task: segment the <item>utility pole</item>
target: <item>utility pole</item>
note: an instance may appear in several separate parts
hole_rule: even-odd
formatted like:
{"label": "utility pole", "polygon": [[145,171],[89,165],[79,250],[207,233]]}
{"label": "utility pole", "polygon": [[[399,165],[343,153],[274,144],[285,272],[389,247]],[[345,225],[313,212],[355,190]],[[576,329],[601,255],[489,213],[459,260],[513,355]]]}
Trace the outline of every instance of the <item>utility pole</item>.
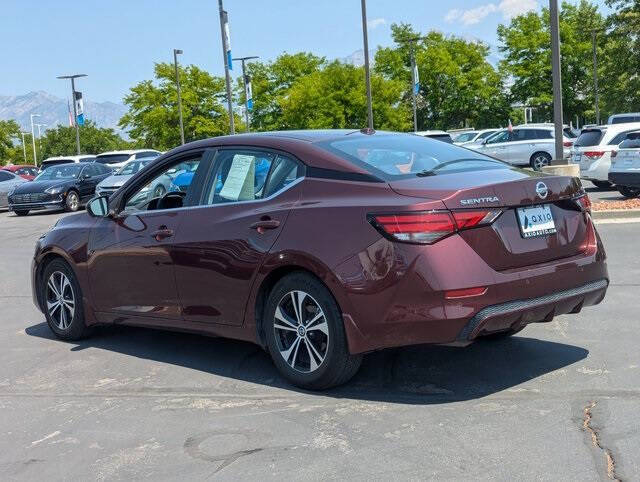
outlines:
{"label": "utility pole", "polygon": [[79,132],[79,126],[77,116],[77,108],[76,103],[77,103],[75,87],[75,79],[88,76],[85,74],[73,74],[75,75],[59,76],[56,78],[61,79],[70,79],[71,81],[72,96],[74,112],[74,121],[76,132],[76,138],[77,154],[79,155],[81,154]]}
{"label": "utility pole", "polygon": [[176,80],[177,94],[178,105],[179,115],[179,120],[181,140],[181,144],[184,145],[185,143],[183,120],[182,106],[181,97],[181,92],[179,76],[177,56],[179,54],[183,54],[183,51],[179,49],[173,49],[174,59],[174,64]]}
{"label": "utility pole", "polygon": [[411,70],[411,75],[412,83],[411,87],[412,91],[412,100],[413,116],[414,132],[417,132],[417,95],[419,91],[419,79],[415,56],[415,43],[420,40],[424,39],[424,37],[417,36],[399,40],[398,43],[406,43],[409,47]]}
{"label": "utility pole", "polygon": [[34,158],[34,165],[37,166],[37,158],[35,140],[34,124],[33,119],[35,117],[40,117],[40,114],[30,114],[31,128],[32,142]]}
{"label": "utility pole", "polygon": [[371,87],[370,74],[370,68],[368,44],[368,34],[366,8],[366,0],[361,0],[362,21],[364,50],[366,91],[367,99],[367,106],[368,126],[369,130],[374,128],[373,120]]}
{"label": "utility pole", "polygon": [[233,113],[230,70],[232,69],[232,60],[228,19],[228,14],[223,8],[222,0],[218,0],[221,30],[223,54],[225,71],[226,91],[227,98],[230,129],[230,133],[231,135],[235,134],[234,118]]}
{"label": "utility pole", "polygon": [[594,86],[595,108],[596,124],[599,125],[600,123],[599,97],[598,88],[597,60],[597,33],[603,30],[595,29],[591,31],[592,37],[593,59],[593,78]]}
{"label": "utility pole", "polygon": [[553,93],[553,105],[555,136],[555,163],[560,164],[564,164],[563,125],[562,87],[561,74],[561,59],[560,44],[559,23],[558,0],[549,0],[550,21],[551,33],[552,67]]}
{"label": "utility pole", "polygon": [[244,87],[245,95],[245,112],[246,132],[250,132],[249,111],[249,96],[250,92],[247,88],[248,84],[248,77],[246,73],[246,67],[245,62],[249,60],[259,58],[259,56],[248,56],[246,57],[234,58],[231,60],[237,61],[241,61]]}
{"label": "utility pole", "polygon": [[26,153],[25,138],[24,136],[29,133],[26,133],[21,131],[20,133],[22,137],[22,141],[23,153],[25,164],[27,163]]}
{"label": "utility pole", "polygon": [[47,124],[41,123],[36,123],[35,126],[37,127],[38,131],[38,147],[40,151],[41,155],[42,154],[41,141],[41,127],[47,126]]}

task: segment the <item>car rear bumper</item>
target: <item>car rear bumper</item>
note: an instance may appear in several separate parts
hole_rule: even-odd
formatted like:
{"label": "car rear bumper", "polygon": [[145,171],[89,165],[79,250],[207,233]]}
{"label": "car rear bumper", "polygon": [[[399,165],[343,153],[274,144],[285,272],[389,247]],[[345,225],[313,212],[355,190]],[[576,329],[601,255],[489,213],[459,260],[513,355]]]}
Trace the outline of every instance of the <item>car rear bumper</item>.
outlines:
{"label": "car rear bumper", "polygon": [[588,180],[602,181],[604,182],[608,181],[608,175],[611,164],[610,157],[610,153],[607,153],[599,159],[591,162],[587,165],[583,163],[580,164],[580,178]]}
{"label": "car rear bumper", "polygon": [[609,181],[616,185],[628,187],[635,187],[640,188],[640,172],[610,172],[608,176]]}

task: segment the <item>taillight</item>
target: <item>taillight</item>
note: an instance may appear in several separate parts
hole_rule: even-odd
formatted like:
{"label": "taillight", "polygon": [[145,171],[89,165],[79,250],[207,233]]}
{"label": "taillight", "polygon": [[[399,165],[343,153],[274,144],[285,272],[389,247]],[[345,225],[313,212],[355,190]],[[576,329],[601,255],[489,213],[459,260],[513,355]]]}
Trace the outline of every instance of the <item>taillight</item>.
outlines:
{"label": "taillight", "polygon": [[563,144],[563,146],[568,148],[573,146],[573,141],[564,141]]}
{"label": "taillight", "polygon": [[584,194],[579,197],[575,198],[574,200],[578,205],[583,212],[591,213],[592,204],[590,199],[588,195]]}
{"label": "taillight", "polygon": [[593,160],[599,159],[601,157],[606,153],[603,151],[587,151],[583,153],[585,156]]}
{"label": "taillight", "polygon": [[394,240],[411,243],[424,244],[432,244],[458,231],[491,224],[498,218],[502,211],[496,210],[475,210],[473,211],[439,211],[408,213],[369,215],[369,220],[383,235]]}

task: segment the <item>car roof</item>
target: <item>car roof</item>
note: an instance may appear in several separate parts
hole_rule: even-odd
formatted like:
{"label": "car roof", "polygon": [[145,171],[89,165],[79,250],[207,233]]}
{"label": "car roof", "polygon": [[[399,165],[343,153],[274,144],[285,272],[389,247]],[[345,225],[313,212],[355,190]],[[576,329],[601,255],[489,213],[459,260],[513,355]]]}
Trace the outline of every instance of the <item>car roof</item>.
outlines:
{"label": "car roof", "polygon": [[158,152],[157,150],[149,148],[150,149],[141,149],[123,150],[119,150],[103,152],[97,155],[98,156],[110,155],[125,154],[131,155],[136,153],[143,152],[151,151]]}
{"label": "car roof", "polygon": [[56,164],[53,166],[49,166],[52,167],[60,167],[77,166],[84,167],[82,166],[93,165],[95,164],[92,162],[71,162],[69,163],[60,164]]}
{"label": "car roof", "polygon": [[427,130],[425,131],[419,131],[415,132],[416,135],[423,136],[428,136],[437,135],[439,136],[450,135],[449,133],[441,130]]}

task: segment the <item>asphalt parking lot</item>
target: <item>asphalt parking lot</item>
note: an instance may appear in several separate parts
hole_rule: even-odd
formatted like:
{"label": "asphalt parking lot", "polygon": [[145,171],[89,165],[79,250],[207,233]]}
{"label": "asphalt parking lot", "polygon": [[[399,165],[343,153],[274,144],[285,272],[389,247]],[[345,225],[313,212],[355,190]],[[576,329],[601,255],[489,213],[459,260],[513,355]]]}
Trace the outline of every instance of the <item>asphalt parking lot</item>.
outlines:
{"label": "asphalt parking lot", "polygon": [[266,354],[249,343],[124,327],[102,329],[92,338],[75,344],[55,340],[31,300],[28,269],[35,241],[61,214],[38,214],[24,218],[0,211],[0,313],[0,480],[222,479],[288,480],[489,479],[589,480],[640,479],[640,357],[638,327],[640,260],[636,253],[640,224],[609,224],[598,226],[610,258],[611,285],[605,303],[573,316],[562,316],[547,324],[532,325],[508,341],[479,342],[467,348],[420,346],[380,352],[366,356],[361,371],[349,385],[324,393],[303,392],[286,384],[277,374]]}

